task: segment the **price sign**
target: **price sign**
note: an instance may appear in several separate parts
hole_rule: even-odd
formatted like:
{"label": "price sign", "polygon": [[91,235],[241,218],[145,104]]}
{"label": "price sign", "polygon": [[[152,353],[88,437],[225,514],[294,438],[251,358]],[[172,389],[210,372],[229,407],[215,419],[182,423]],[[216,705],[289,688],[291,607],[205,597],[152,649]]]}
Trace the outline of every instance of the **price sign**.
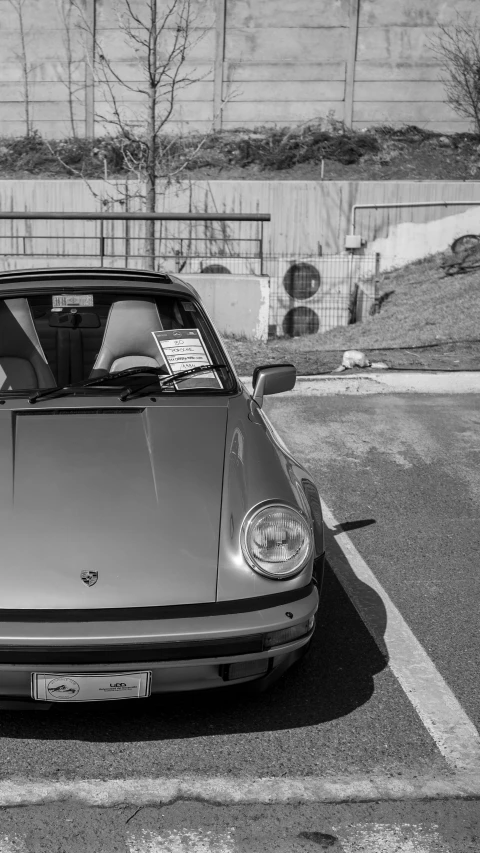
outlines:
{"label": "price sign", "polygon": [[[169,370],[173,375],[194,367],[211,365],[212,361],[206,348],[201,335],[197,329],[182,329],[171,331],[157,331],[152,333]],[[209,387],[213,385],[218,388],[222,387],[217,375],[214,371],[207,371],[197,376],[193,376],[181,381],[176,387]]]}

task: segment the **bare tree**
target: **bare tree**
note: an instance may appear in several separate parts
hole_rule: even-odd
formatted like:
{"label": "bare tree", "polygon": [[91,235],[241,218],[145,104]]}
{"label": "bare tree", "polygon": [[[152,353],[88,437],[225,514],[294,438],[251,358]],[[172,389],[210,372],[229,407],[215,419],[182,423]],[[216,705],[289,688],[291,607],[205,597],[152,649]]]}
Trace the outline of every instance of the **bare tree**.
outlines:
{"label": "bare tree", "polygon": [[29,60],[28,49],[28,38],[26,26],[26,21],[28,17],[25,8],[29,0],[8,0],[9,4],[14,10],[17,16],[19,29],[20,43],[20,51],[14,51],[14,54],[21,64],[22,74],[23,96],[25,115],[26,137],[30,136],[32,132],[33,128],[31,113],[30,88],[30,79],[34,66]]}
{"label": "bare tree", "polygon": [[463,16],[457,12],[454,22],[449,25],[439,24],[439,33],[430,42],[431,49],[438,59],[442,72],[441,79],[445,86],[448,102],[456,113],[473,121],[476,133],[480,135],[480,21],[467,16]]}
{"label": "bare tree", "polygon": [[84,85],[76,81],[76,72],[84,62],[83,51],[80,55],[78,41],[75,37],[75,30],[79,24],[78,11],[73,0],[56,0],[57,11],[61,22],[63,43],[66,62],[66,77],[64,81],[68,94],[69,121],[73,137],[77,137],[74,106],[79,100],[78,93],[84,89]]}
{"label": "bare tree", "polygon": [[[109,112],[96,113],[96,120],[101,126],[109,128],[121,148],[124,168],[146,190],[142,196],[146,212],[155,212],[158,188],[161,180],[163,188],[183,171],[205,142],[206,136],[201,134],[181,151],[181,137],[168,132],[180,91],[205,78],[195,70],[188,70],[189,58],[194,47],[205,35],[205,23],[200,21],[192,0],[144,0],[140,3],[132,0],[114,0],[116,16],[119,28],[138,68],[138,81],[126,80],[126,73],[119,70],[119,64],[110,58],[108,48],[95,33],[88,32],[89,37],[94,39],[95,49],[94,76]],[[146,222],[146,242],[145,251],[148,267],[155,268],[155,221]],[[89,28],[85,18],[84,27]]]}

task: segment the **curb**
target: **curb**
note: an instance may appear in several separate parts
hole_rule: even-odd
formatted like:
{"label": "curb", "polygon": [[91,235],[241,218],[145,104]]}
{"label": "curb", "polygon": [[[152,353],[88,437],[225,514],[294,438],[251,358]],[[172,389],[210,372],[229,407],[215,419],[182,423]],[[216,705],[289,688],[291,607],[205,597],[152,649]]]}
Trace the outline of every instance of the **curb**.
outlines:
{"label": "curb", "polygon": [[370,776],[352,776],[325,778],[312,777],[300,778],[266,778],[198,777],[115,780],[86,780],[55,782],[12,781],[6,780],[0,782],[0,807],[29,806],[55,802],[70,802],[99,807],[113,807],[125,804],[141,806],[173,803],[178,800],[194,801],[213,804],[268,804],[335,803],[457,798],[464,799],[480,799],[480,768],[478,772],[458,772],[450,776],[420,775],[391,777],[373,772]]}
{"label": "curb", "polygon": [[[476,393],[480,392],[480,370],[473,372],[407,372],[409,371],[390,373],[388,371],[332,375],[298,376],[294,390],[285,393],[298,396],[346,394],[360,395],[384,393],[416,393],[443,394]],[[251,378],[243,376],[239,379],[250,392],[252,387]]]}

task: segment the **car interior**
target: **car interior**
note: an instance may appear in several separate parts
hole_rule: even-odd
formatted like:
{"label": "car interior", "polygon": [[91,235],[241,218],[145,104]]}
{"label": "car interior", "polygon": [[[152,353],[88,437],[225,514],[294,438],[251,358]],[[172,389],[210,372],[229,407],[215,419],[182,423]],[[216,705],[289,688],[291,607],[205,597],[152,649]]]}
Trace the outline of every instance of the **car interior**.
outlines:
{"label": "car interior", "polygon": [[43,389],[57,385],[61,387],[113,371],[144,365],[161,367],[165,364],[151,332],[193,327],[192,314],[185,311],[179,300],[169,296],[150,297],[136,294],[134,298],[125,298],[124,294],[96,291],[93,306],[52,308],[52,294],[33,295],[28,297],[0,299],[0,389]]}

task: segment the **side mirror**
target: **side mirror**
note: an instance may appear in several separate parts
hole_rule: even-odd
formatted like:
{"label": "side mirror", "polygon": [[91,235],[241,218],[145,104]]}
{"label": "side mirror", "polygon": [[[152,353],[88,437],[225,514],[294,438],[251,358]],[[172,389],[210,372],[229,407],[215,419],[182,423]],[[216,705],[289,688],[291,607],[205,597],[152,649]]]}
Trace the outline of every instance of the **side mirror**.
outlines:
{"label": "side mirror", "polygon": [[296,369],[294,365],[290,364],[259,366],[254,369],[253,378],[253,400],[260,408],[263,404],[263,397],[266,395],[284,392],[291,390],[295,386],[296,378]]}

